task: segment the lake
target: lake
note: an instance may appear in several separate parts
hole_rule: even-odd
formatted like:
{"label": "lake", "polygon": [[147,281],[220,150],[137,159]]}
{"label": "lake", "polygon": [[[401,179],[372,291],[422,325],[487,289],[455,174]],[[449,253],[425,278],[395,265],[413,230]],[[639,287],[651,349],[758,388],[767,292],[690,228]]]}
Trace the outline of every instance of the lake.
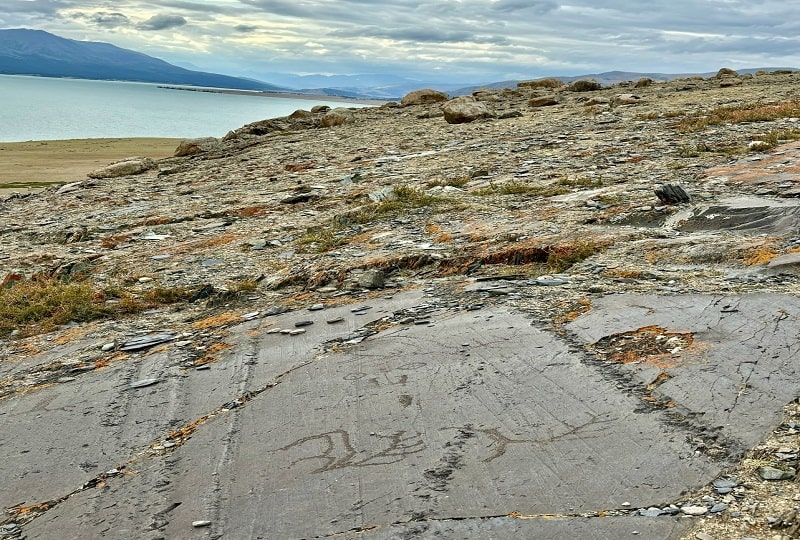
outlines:
{"label": "lake", "polygon": [[317,104],[336,106],[364,106],[359,104],[311,99],[299,99],[174,90],[147,83],[82,80],[9,75],[0,75],[0,142],[89,138],[150,137],[192,138],[209,136],[222,137],[229,131],[255,121],[287,115],[298,109],[308,109]]}

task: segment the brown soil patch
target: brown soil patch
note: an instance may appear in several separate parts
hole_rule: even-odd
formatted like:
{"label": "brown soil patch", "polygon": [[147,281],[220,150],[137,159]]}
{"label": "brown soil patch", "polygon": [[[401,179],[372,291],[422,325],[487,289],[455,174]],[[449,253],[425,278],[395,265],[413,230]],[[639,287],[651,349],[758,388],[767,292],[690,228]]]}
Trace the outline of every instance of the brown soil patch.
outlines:
{"label": "brown soil patch", "polygon": [[587,348],[603,360],[621,363],[641,362],[665,369],[675,368],[683,360],[675,354],[693,345],[694,338],[691,333],[668,332],[663,328],[655,325],[640,328],[636,330],[612,335],[603,338]]}

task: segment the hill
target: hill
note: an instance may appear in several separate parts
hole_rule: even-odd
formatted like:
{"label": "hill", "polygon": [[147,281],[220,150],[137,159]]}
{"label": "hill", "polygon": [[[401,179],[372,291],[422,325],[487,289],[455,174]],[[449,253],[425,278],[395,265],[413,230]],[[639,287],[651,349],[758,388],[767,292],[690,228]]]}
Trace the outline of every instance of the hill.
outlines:
{"label": "hill", "polygon": [[175,84],[247,90],[280,91],[284,88],[259,81],[205,72],[188,70],[144,54],[115,46],[109,43],[80,41],[63,38],[41,30],[21,29],[0,30],[0,74],[33,75],[51,77],[66,77],[101,80],[118,80]]}

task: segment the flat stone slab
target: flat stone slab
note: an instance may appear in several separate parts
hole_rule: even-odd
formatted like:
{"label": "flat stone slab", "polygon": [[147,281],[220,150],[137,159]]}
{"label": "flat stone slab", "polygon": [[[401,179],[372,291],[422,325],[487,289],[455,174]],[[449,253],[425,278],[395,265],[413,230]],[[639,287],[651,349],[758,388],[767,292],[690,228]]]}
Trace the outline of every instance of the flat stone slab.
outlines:
{"label": "flat stone slab", "polygon": [[[101,498],[93,491],[80,492],[29,525],[29,533],[46,539],[48,531],[109,534],[109,525],[126,534],[147,529],[155,518],[166,538],[190,535],[192,521],[210,520],[209,533],[239,538],[309,538],[355,530],[381,538],[390,529],[413,531],[420,521],[454,535],[490,531],[535,531],[545,525],[517,519],[500,520],[486,529],[485,521],[515,513],[525,516],[577,514],[653,506],[676,498],[688,486],[699,486],[713,478],[720,467],[694,450],[662,414],[637,414],[640,403],[581,360],[585,353],[534,327],[520,314],[479,312],[440,313],[427,325],[394,326],[356,345],[325,354],[282,377],[280,382],[248,403],[206,422],[186,443],[166,457],[138,462],[133,477],[114,480]],[[647,518],[630,518],[608,533],[636,527]],[[90,507],[103,514],[102,522],[94,524],[82,517]],[[655,527],[673,530],[677,525],[667,519]],[[472,521],[473,525],[453,525],[451,520]],[[182,503],[166,514],[163,510],[176,502]],[[566,529],[577,527],[565,518]]]}
{"label": "flat stone slab", "polygon": [[[412,538],[434,536],[445,538],[508,537],[574,538],[679,537],[692,522],[687,518],[634,516],[635,509],[667,505],[689,490],[711,482],[744,449],[756,444],[778,421],[782,407],[800,391],[794,358],[800,318],[800,300],[780,295],[760,294],[734,297],[613,295],[594,301],[593,309],[568,325],[566,337],[534,327],[524,315],[502,309],[459,311],[417,296],[371,304],[376,334],[360,335],[351,307],[281,315],[273,327],[293,328],[296,321],[314,320],[299,337],[266,332],[257,319],[231,329],[236,342],[225,358],[192,383],[169,389],[173,375],[152,386],[125,391],[145,394],[152,412],[136,409],[139,418],[152,418],[137,432],[135,419],[106,436],[127,440],[124,452],[96,456],[97,470],[107,470],[128,456],[119,475],[68,475],[45,495],[44,470],[56,470],[63,455],[41,451],[13,466],[12,484],[0,491],[37,493],[49,508],[23,527],[27,537],[182,538]],[[181,392],[183,436],[154,450],[152,446],[155,417],[177,418],[166,405],[174,392]],[[3,439],[4,463],[16,463],[23,453]],[[53,448],[43,433],[35,441],[13,427],[10,435]],[[338,315],[351,322],[341,329],[323,322]],[[102,379],[93,373],[83,384],[102,386]],[[133,381],[155,377],[139,369]],[[38,422],[49,422],[50,411],[44,408]],[[87,407],[82,398],[73,398],[76,407]]]}
{"label": "flat stone slab", "polygon": [[[386,316],[392,310],[420,304],[420,294],[414,290],[391,300],[377,299],[371,302],[372,308],[362,315],[352,315],[348,306],[312,313],[290,313],[244,323],[230,330],[229,343],[234,344],[220,361],[201,372],[187,367],[184,353],[177,347],[142,353],[104,368],[80,374],[72,381],[13,396],[0,401],[0,457],[4,462],[0,483],[0,507],[34,504],[64,495],[103,472],[118,467],[163,439],[170,433],[236,400],[246,393],[256,391],[284,372],[312,359],[326,341],[345,338],[358,328]],[[311,320],[317,322],[305,334],[298,336],[268,333],[271,328],[293,328],[296,320]],[[325,319],[342,316],[342,324],[326,325]],[[54,361],[52,350],[42,356],[45,362]],[[69,351],[80,348],[80,342],[69,344]],[[32,358],[27,363],[30,368],[36,361]]]}
{"label": "flat stone slab", "polygon": [[[757,444],[780,420],[784,406],[800,393],[800,364],[797,360],[799,347],[797,337],[800,332],[800,299],[786,295],[761,293],[742,296],[714,296],[708,295],[670,296],[612,295],[595,302],[591,311],[567,326],[585,344],[592,344],[614,336],[617,340],[608,347],[622,346],[630,351],[629,362],[607,362],[604,369],[641,388],[654,384],[653,395],[697,426],[725,439],[724,450],[733,456]],[[657,340],[659,334],[667,341],[676,334],[683,335],[670,349],[681,348],[674,353],[654,354],[648,343],[648,334]],[[689,347],[680,347],[679,342],[691,339]]]}

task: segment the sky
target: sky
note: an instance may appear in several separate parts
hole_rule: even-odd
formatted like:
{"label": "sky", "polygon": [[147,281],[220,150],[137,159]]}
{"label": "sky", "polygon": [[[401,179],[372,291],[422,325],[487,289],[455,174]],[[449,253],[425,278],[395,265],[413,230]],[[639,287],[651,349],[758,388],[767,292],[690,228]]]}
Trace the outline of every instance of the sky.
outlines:
{"label": "sky", "polygon": [[45,30],[70,39],[108,42],[186,67],[269,81],[269,73],[322,74],[386,73],[424,81],[488,82],[556,75],[576,75],[614,70],[668,73],[713,72],[722,67],[800,67],[800,0],[569,0],[387,0],[1,0],[0,5],[0,28],[31,28]]}

